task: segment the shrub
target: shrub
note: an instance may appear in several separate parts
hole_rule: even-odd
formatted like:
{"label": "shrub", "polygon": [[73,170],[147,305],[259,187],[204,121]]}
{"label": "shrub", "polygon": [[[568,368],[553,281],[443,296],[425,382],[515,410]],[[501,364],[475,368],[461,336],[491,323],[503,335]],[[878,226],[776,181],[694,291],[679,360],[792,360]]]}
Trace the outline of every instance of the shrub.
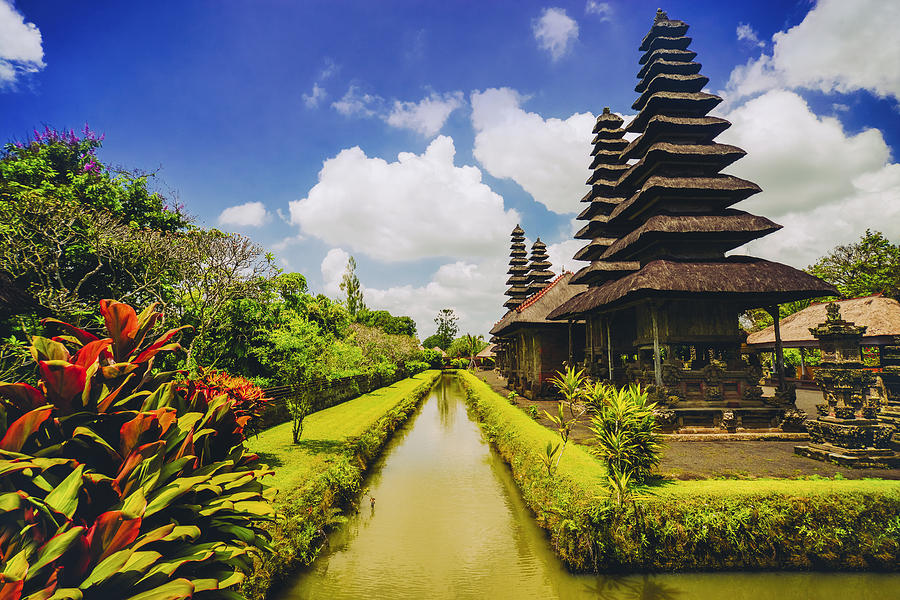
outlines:
{"label": "shrub", "polygon": [[409,376],[414,375],[429,369],[430,367],[429,363],[424,361],[407,361],[405,364],[405,368]]}
{"label": "shrub", "polygon": [[186,380],[179,385],[179,389],[183,390],[190,396],[199,393],[204,394],[208,401],[216,396],[224,394],[231,400],[231,407],[237,417],[249,417],[248,425],[252,425],[259,420],[271,399],[266,397],[262,389],[253,382],[243,377],[231,375],[223,371],[209,370],[200,369],[200,377],[196,379]]}
{"label": "shrub", "polygon": [[426,348],[422,353],[422,360],[428,363],[430,368],[435,369],[440,369],[443,365],[444,357],[440,351]]}
{"label": "shrub", "polygon": [[243,429],[250,416],[237,416],[227,395],[191,394],[171,381],[174,374],[153,372],[153,360],[160,352],[180,349],[172,340],[181,329],[171,329],[149,344],[146,337],[163,316],[152,305],[138,314],[128,304],[100,301],[107,337],[102,338],[51,318],[44,323],[62,328],[66,334],[52,339],[34,336],[30,349],[39,371],[38,387],[20,383],[0,383],[3,418],[0,422],[0,589],[3,598],[42,598],[121,597],[124,591],[133,598],[206,598],[241,597],[233,591],[249,567],[249,551],[269,548],[263,524],[273,516],[270,501],[274,492],[259,481],[267,472],[257,464],[258,456],[245,453]]}
{"label": "shrub", "polygon": [[466,369],[468,364],[468,360],[459,358],[455,358],[450,361],[451,368],[458,369]]}

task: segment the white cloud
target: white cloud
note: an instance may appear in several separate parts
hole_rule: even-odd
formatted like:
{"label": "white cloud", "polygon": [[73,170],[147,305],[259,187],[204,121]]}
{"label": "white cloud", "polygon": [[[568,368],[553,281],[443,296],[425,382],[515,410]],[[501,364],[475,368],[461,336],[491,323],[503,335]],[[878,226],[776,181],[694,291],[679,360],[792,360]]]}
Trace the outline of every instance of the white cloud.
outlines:
{"label": "white cloud", "polygon": [[464,104],[462,92],[457,91],[443,94],[432,93],[418,102],[407,102],[395,101],[392,109],[386,118],[386,122],[393,127],[410,129],[428,137],[436,135],[443,127],[450,114]]}
{"label": "white cloud", "polygon": [[367,306],[373,309],[385,309],[394,314],[411,316],[416,322],[420,341],[435,332],[434,317],[442,308],[453,308],[459,318],[458,326],[461,333],[481,334],[486,336],[491,327],[507,311],[502,305],[506,299],[504,295],[507,265],[504,252],[498,251],[494,257],[481,261],[458,261],[442,265],[425,285],[419,286],[406,285],[380,289],[366,288],[364,294]]}
{"label": "white cloud", "polygon": [[361,93],[357,85],[351,84],[343,97],[339,100],[332,103],[332,107],[336,109],[339,113],[345,116],[354,116],[358,115],[370,117],[375,115],[377,109],[378,111],[385,100],[379,96],[366,93]]}
{"label": "white cloud", "polygon": [[748,42],[749,44],[763,48],[765,47],[765,43],[759,39],[757,32],[753,29],[751,25],[744,23],[739,23],[736,32],[738,40]]}
{"label": "white cloud", "polygon": [[566,14],[565,10],[561,8],[545,8],[540,17],[534,20],[532,24],[533,34],[540,48],[549,52],[554,61],[558,60],[567,53],[578,36],[578,24]]}
{"label": "white cloud", "polygon": [[310,94],[302,94],[302,97],[307,108],[316,108],[327,97],[327,93],[325,89],[317,83],[314,84]]}
{"label": "white cloud", "polygon": [[613,10],[611,5],[607,2],[599,2],[595,0],[588,0],[585,7],[585,14],[591,14],[596,15],[601,18],[599,20],[602,22],[607,21],[611,21]]}
{"label": "white cloud", "polygon": [[761,93],[779,87],[816,89],[825,92],[850,92],[864,88],[882,97],[891,96],[900,101],[900,37],[896,30],[900,17],[900,3],[895,0],[858,0],[852,3],[841,0],[820,0],[799,25],[773,36],[773,51],[734,69],[728,82],[726,92],[732,100]]}
{"label": "white cloud", "polygon": [[325,294],[333,298],[340,298],[343,294],[339,287],[350,256],[347,252],[340,248],[332,248],[326,255],[321,264],[320,268],[322,276]]}
{"label": "white cloud", "polygon": [[525,99],[513,89],[501,88],[472,93],[471,97],[473,126],[476,132],[474,156],[494,177],[512,179],[547,208],[558,213],[570,213],[580,210],[579,201],[587,190],[585,183],[589,175],[592,130],[595,118],[591,113],[577,113],[564,120],[555,118],[546,119],[535,113],[526,112],[520,105]]}
{"label": "white cloud", "polygon": [[34,23],[25,23],[24,16],[15,9],[11,3],[6,0],[0,0],[0,89],[14,86],[18,75],[32,73],[39,71],[45,67],[43,60],[42,36],[40,31]]}
{"label": "white cloud", "polygon": [[473,166],[458,167],[453,164],[455,149],[452,138],[441,136],[434,139],[423,154],[400,153],[396,162],[388,162],[380,158],[369,157],[358,147],[343,150],[333,158],[326,160],[318,176],[319,180],[304,199],[290,202],[291,222],[300,227],[304,234],[315,236],[335,246],[342,246],[382,261],[408,261],[441,256],[476,257],[490,256],[508,240],[509,232],[518,220],[518,214],[512,210],[504,210],[503,199],[482,182],[480,169]]}
{"label": "white cloud", "polygon": [[565,270],[575,272],[589,264],[583,261],[578,261],[573,259],[574,254],[589,242],[586,240],[577,240],[572,238],[567,239],[555,244],[548,244],[547,249],[549,260],[552,265],[551,269],[554,273],[559,274]]}
{"label": "white cloud", "polygon": [[250,202],[226,208],[221,212],[218,218],[219,225],[229,225],[249,227],[259,227],[265,224],[269,221],[271,216],[262,202]]}
{"label": "white cloud", "polygon": [[849,135],[836,118],[816,116],[804,100],[793,91],[775,90],[747,102],[724,116],[734,124],[716,140],[734,144],[749,152],[726,172],[754,181],[763,188],[763,192],[739,204],[738,208],[771,218],[785,226],[781,231],[751,243],[736,252],[746,252],[804,268],[838,244],[854,241],[868,228],[880,230],[892,240],[900,240],[900,165],[891,162],[891,153],[880,131],[872,129]]}

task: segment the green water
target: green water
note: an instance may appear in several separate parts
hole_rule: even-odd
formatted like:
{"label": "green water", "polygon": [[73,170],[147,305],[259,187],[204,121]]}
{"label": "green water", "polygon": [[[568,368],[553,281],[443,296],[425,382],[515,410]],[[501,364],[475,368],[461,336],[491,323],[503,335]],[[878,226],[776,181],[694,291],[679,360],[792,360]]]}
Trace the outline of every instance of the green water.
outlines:
{"label": "green water", "polygon": [[416,415],[394,437],[366,483],[376,502],[373,509],[365,496],[360,512],[330,537],[329,547],[311,567],[298,574],[276,597],[280,599],[340,599],[471,598],[506,599],[583,598],[663,600],[667,599],[788,600],[900,600],[900,575],[812,573],[732,573],[624,576],[595,576],[571,575],[552,552],[543,531],[537,527],[520,497],[506,465],[484,440],[478,427],[468,415],[458,382],[445,375]]}

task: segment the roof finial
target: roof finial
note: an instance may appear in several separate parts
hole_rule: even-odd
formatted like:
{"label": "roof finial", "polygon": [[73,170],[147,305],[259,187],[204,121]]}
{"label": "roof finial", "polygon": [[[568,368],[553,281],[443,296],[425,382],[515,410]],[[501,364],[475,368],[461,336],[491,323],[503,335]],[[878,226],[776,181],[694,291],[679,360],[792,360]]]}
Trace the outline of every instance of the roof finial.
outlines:
{"label": "roof finial", "polygon": [[661,21],[665,21],[669,20],[666,12],[664,11],[660,8],[658,8],[657,11],[655,18],[654,23],[658,23]]}
{"label": "roof finial", "polygon": [[604,115],[606,115],[610,114],[610,108],[608,107],[604,107],[603,112]]}

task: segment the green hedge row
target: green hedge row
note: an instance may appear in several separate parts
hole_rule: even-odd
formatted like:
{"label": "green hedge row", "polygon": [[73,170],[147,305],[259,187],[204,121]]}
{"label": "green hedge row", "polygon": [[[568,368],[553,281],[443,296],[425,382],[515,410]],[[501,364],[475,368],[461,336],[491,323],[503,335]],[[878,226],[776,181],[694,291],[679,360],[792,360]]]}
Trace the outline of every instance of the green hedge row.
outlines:
{"label": "green hedge row", "polygon": [[613,509],[601,487],[603,468],[599,462],[589,465],[581,448],[568,448],[557,474],[550,477],[538,457],[548,431],[468,373],[460,373],[469,404],[474,408],[488,437],[510,466],[524,498],[542,527],[548,530],[554,550],[574,572],[597,572],[783,569],[900,570],[900,482],[848,482],[824,492],[820,482],[797,480],[794,491],[774,493],[771,480],[759,480],[758,490],[747,491],[748,481],[741,481],[741,490],[730,494],[720,488],[715,494],[693,494],[690,482],[672,484],[669,488],[643,490],[641,498],[620,513]]}

